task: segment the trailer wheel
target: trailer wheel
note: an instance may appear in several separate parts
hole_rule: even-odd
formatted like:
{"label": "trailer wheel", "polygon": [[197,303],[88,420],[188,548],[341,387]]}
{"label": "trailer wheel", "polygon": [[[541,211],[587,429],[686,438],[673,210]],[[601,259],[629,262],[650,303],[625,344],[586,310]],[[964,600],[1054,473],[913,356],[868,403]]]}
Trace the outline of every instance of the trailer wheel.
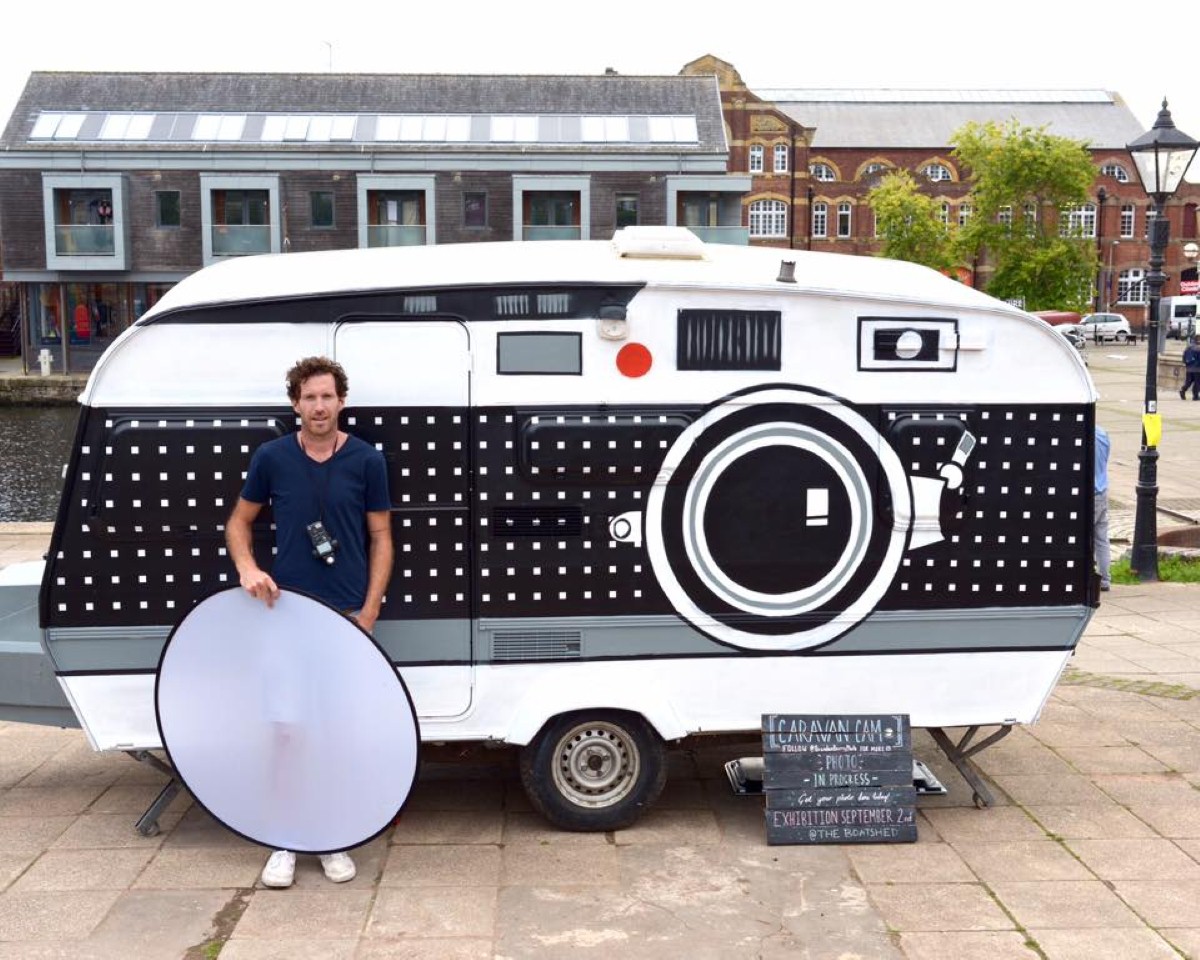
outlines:
{"label": "trailer wheel", "polygon": [[1123,344],[1127,342],[1129,338],[1129,335],[1123,331],[1118,331],[1115,335],[1116,342]]}
{"label": "trailer wheel", "polygon": [[656,733],[640,715],[609,711],[570,713],[553,718],[522,751],[519,764],[522,783],[533,806],[555,826],[573,831],[608,831],[630,826],[657,797],[664,786],[666,771],[664,745]]}

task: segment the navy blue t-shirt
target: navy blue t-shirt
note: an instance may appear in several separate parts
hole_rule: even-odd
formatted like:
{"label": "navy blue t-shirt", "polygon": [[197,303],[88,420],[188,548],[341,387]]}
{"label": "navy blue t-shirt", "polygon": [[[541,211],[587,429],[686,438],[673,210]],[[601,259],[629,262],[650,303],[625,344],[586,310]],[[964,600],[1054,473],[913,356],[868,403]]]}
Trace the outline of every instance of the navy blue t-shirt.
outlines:
{"label": "navy blue t-shirt", "polygon": [[[391,509],[385,462],[379,450],[351,435],[329,460],[319,464],[305,455],[293,433],[262,444],[253,455],[240,497],[255,504],[270,504],[274,517],[277,552],[270,573],[279,585],[307,592],[344,611],[357,610],[364,604],[368,579],[368,539],[365,512]],[[337,545],[335,564],[330,565],[314,557],[307,526],[320,518]]]}

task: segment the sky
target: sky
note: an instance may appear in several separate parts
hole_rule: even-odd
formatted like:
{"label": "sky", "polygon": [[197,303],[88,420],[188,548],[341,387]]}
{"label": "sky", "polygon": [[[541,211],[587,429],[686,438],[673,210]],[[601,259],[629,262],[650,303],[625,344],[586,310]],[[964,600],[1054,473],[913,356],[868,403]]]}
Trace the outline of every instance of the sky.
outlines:
{"label": "sky", "polygon": [[[1109,0],[1078,4],[1039,0],[997,0],[989,4],[903,4],[890,0],[856,0],[845,5],[804,0],[717,3],[712,0],[607,0],[584,4],[545,0],[394,0],[390,3],[360,0],[290,0],[215,0],[175,4],[144,0],[36,0],[31,7],[18,0],[2,14],[6,41],[0,63],[0,117],[7,121],[31,71],[165,71],[600,74],[610,67],[623,74],[672,75],[694,58],[710,53],[732,63],[750,88],[837,87],[968,89],[1103,89],[1118,92],[1147,130],[1166,95],[1178,127],[1200,140],[1200,83],[1195,72],[1197,6],[1168,0],[1143,8]],[[1200,179],[1199,163],[1188,179]]]}

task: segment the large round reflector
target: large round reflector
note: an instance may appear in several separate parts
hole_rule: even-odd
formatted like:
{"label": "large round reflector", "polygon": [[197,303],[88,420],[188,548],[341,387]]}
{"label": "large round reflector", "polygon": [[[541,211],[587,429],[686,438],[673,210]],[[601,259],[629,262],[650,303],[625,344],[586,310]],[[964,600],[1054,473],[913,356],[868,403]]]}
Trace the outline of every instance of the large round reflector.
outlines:
{"label": "large round reflector", "polygon": [[382,649],[356,624],[315,598],[286,589],[272,608],[236,587],[210,596],[191,610],[173,629],[160,660],[155,692],[157,721],[164,746],[180,778],[199,803],[230,829],[265,846],[307,853],[342,851],[367,841],[387,828],[406,801],[416,776],[419,730],[410,694]]}

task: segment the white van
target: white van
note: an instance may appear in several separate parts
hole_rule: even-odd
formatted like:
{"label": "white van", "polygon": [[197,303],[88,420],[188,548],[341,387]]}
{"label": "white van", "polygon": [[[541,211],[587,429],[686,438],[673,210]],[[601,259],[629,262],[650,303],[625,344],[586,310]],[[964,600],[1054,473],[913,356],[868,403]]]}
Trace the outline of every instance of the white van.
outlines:
{"label": "white van", "polygon": [[1167,337],[1186,340],[1195,334],[1198,299],[1196,296],[1161,297],[1159,311],[1159,322]]}
{"label": "white van", "polygon": [[[424,741],[499,741],[522,746],[522,775],[536,806],[559,825],[602,830],[630,822],[663,785],[664,743],[693,735],[758,730],[763,713],[907,713],[916,727],[1008,726],[1035,721],[1099,600],[1091,556],[1094,388],[1077,351],[1039,319],[925,268],[882,259],[701,244],[687,230],[628,228],[610,242],[489,243],[241,258],[200,272],[179,284],[109,348],[90,377],[38,600],[39,638],[6,633],[31,685],[39,669],[52,674],[96,750],[156,749],[155,672],[167,633],[200,597],[237,583],[222,533],[256,445],[296,428],[282,378],[296,358],[327,353],[349,371],[346,428],[383,450],[389,466],[397,563],[375,636],[411,689]],[[62,720],[14,682],[0,688],[6,719]],[[8,608],[28,616],[33,587],[9,581]],[[268,566],[272,534],[265,510],[255,540]]]}

